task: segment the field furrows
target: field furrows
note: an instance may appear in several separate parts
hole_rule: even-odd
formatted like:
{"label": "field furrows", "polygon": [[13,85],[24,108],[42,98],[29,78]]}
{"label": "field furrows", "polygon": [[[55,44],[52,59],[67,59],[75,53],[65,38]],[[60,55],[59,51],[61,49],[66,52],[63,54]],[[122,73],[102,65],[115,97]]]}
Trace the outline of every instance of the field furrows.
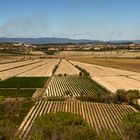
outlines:
{"label": "field furrows", "polygon": [[140,80],[139,82],[136,78],[135,80],[135,76],[134,78],[129,78],[125,76],[110,76],[106,77],[92,77],[92,79],[99,83],[103,86],[107,88],[109,90],[113,92],[116,92],[118,88],[119,89],[131,90],[129,89],[134,90],[136,90],[134,89],[140,90]]}
{"label": "field furrows", "polygon": [[6,78],[10,77],[17,76],[25,72],[33,69],[41,66],[42,65],[43,65],[47,62],[42,61],[44,62],[41,62],[29,65],[21,67],[15,68],[16,69],[11,69],[6,71],[0,72],[0,77],[1,77],[4,78],[2,77]]}
{"label": "field furrows", "polygon": [[[0,78],[3,79],[4,79],[15,76],[26,76],[26,73],[28,74],[27,76],[47,76],[51,75],[53,68],[57,62],[59,60],[43,60],[40,62],[24,66],[19,67],[17,68],[11,69],[4,71],[0,72]],[[42,67],[45,69],[42,69],[40,70],[40,66],[42,68]],[[36,73],[34,72],[33,74],[33,71],[36,71]],[[47,66],[48,64],[48,67],[46,67]],[[43,66],[45,65],[45,67]],[[37,68],[37,72],[36,70]],[[40,71],[38,71],[39,69]],[[28,73],[29,71],[29,75]],[[50,67],[51,66],[53,67]],[[46,75],[43,75],[44,74]]]}
{"label": "field furrows", "polygon": [[140,73],[133,72],[129,71],[126,71],[118,69],[106,67],[95,65],[83,63],[78,62],[74,61],[70,61],[75,65],[77,65],[83,68],[89,72],[93,80],[100,84],[107,89],[112,92],[116,92],[118,88],[119,89],[123,89],[128,90],[132,89],[140,90]]}
{"label": "field furrows", "polygon": [[62,59],[61,63],[60,63],[58,68],[56,72],[55,71],[55,75],[63,74],[64,76],[64,74],[71,75],[79,75],[79,73],[80,71],[71,64],[70,63],[63,59]]}
{"label": "field furrows", "polygon": [[103,95],[108,94],[110,93],[103,88],[88,77],[80,77],[60,76],[62,77],[57,76],[53,76],[47,88],[45,94],[44,92],[44,96],[78,96],[83,95],[92,94],[94,93]]}
{"label": "field furrows", "polygon": [[45,64],[41,66],[31,70],[23,73],[17,76],[23,76],[21,77],[30,76],[51,76],[52,74],[53,68],[54,70],[55,65],[57,65],[59,61],[59,59],[55,59],[57,60],[52,60]]}
{"label": "field furrows", "polygon": [[46,113],[54,113],[60,111],[66,112],[70,112],[81,115],[88,123],[97,133],[102,129],[106,129],[117,133],[120,135],[122,135],[121,131],[119,127],[119,123],[125,115],[126,115],[131,112],[134,112],[133,108],[128,106],[111,104],[95,103],[85,102],[81,102],[71,101],[73,102],[67,101],[63,102],[57,101],[54,102],[50,101],[38,101],[32,108],[20,126],[17,132],[17,136],[18,135],[22,138],[27,140],[31,137],[30,136],[32,125],[34,121],[37,117],[42,115]]}
{"label": "field furrows", "polygon": [[3,71],[11,69],[18,67],[24,66],[25,65],[29,65],[35,63],[41,62],[41,60],[39,59],[35,60],[30,60],[18,62],[8,63],[4,64],[0,64],[0,72]]}
{"label": "field furrows", "polygon": [[84,63],[73,61],[69,61],[75,65],[77,65],[85,69],[89,72],[91,76],[121,76],[119,75],[124,76],[135,76],[139,75],[140,77],[140,73],[130,71],[117,69],[115,68],[113,68],[102,66],[91,64]]}

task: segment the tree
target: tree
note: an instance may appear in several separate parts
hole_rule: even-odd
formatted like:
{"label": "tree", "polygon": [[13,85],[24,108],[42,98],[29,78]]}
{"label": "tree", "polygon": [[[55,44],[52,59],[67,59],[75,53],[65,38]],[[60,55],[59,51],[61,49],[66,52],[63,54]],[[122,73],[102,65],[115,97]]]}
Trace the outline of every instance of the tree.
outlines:
{"label": "tree", "polygon": [[82,72],[79,72],[79,76],[82,76],[83,75]]}
{"label": "tree", "polygon": [[63,112],[56,112],[58,113],[54,113],[46,114],[36,119],[32,129],[32,139],[35,140],[35,139],[40,140],[94,140],[96,137],[97,136],[95,132],[89,128],[89,127],[85,120],[80,116],[75,114]]}
{"label": "tree", "polygon": [[124,118],[122,121],[122,123],[120,124],[123,131],[123,133],[126,139],[129,140],[140,140],[140,112],[135,112],[130,114],[129,114],[125,117]]}
{"label": "tree", "polygon": [[101,130],[99,133],[97,140],[123,140],[121,137],[114,132],[110,132],[110,131],[103,129],[105,130]]}
{"label": "tree", "polygon": [[116,91],[115,100],[115,102],[119,103],[126,102],[127,102],[126,91],[124,89],[120,89]]}

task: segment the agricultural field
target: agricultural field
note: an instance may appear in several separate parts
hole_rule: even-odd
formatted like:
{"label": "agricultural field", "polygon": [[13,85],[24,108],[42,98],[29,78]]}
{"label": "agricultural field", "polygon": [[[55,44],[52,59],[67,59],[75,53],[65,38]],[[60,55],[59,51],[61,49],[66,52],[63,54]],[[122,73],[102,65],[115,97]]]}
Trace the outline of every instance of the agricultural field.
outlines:
{"label": "agricultural field", "polygon": [[2,100],[8,97],[9,98],[10,96],[10,98],[25,97],[32,97],[32,96],[36,90],[37,89],[18,89],[20,90],[14,89],[0,89],[0,97],[1,99],[0,100]]}
{"label": "agricultural field", "polygon": [[134,90],[136,89],[140,91],[140,79],[139,81],[134,78],[135,79],[131,78],[130,78],[126,76],[102,76],[98,77],[92,77],[92,79],[99,83],[103,86],[109,89],[110,91],[115,92],[116,92],[117,89]]}
{"label": "agricultural field", "polygon": [[116,92],[117,89],[123,89],[127,90],[134,89],[140,90],[140,80],[139,82],[140,73],[139,73],[128,71],[112,68],[96,65],[88,64],[74,61],[70,61],[70,62],[83,68],[89,72],[93,80],[94,80],[98,83],[112,92]]}
{"label": "agricultural field", "polygon": [[42,88],[46,82],[48,78],[49,77],[13,77],[8,79],[7,79],[4,81],[0,81],[0,88]]}
{"label": "agricultural field", "polygon": [[64,59],[62,59],[61,63],[60,63],[58,68],[56,72],[55,71],[55,75],[59,75],[60,74],[65,75],[63,74],[72,75],[79,75],[79,72],[81,72],[77,69],[71,64]]}
{"label": "agricultural field", "polygon": [[117,50],[113,51],[63,51],[58,54],[56,55],[60,57],[74,58],[72,57],[76,58],[80,58],[81,56],[83,57],[87,57],[85,58],[90,57],[100,57],[98,58],[106,57],[121,58],[139,58],[140,56],[140,51],[136,51],[122,50]]}
{"label": "agricultural field", "polygon": [[136,58],[138,59],[134,58],[116,58],[112,57],[114,58],[110,57],[112,58],[103,57],[99,58],[95,57],[89,57],[83,58],[85,57],[80,57],[78,58],[71,58],[71,60],[72,60],[85,63],[97,65],[108,67],[115,68],[119,69],[132,71],[135,72],[140,72],[140,59]]}
{"label": "agricultural field", "polygon": [[24,66],[36,63],[41,62],[41,60],[28,60],[26,61],[17,62],[2,64],[0,64],[0,72],[7,70],[13,69],[16,68],[23,66]]}
{"label": "agricultural field", "polygon": [[129,113],[131,112],[135,112],[135,111],[132,107],[123,105],[107,104],[98,103],[80,102],[74,102],[76,101],[71,102],[67,101],[63,102],[57,101],[54,102],[50,101],[38,101],[32,108],[21,124],[18,130],[16,135],[20,136],[20,138],[28,140],[29,138],[30,140],[30,132],[34,121],[37,117],[42,115],[46,113],[63,111],[64,112],[69,112],[81,115],[94,130],[95,130],[98,134],[100,130],[105,129],[115,132],[120,135],[123,136],[123,135],[119,126],[119,124],[123,118],[125,116]]}
{"label": "agricultural field", "polygon": [[0,81],[0,96],[5,98],[8,97],[13,97],[11,98],[18,97],[32,97],[32,96],[38,87],[39,88],[43,88],[48,79],[48,77],[14,77],[12,78],[7,79],[4,81]]}
{"label": "agricultural field", "polygon": [[[7,78],[15,76],[15,77],[18,76],[22,76],[20,77],[27,76],[50,76],[52,73],[52,71],[55,66],[59,61],[58,60],[50,59],[44,60],[46,59],[42,59],[38,60],[33,60],[35,61],[34,63],[23,61],[25,62],[21,62],[24,64],[19,64],[18,62],[16,63],[11,63],[8,65],[12,65],[10,66],[12,67],[7,69],[7,65],[9,64],[4,64],[0,65],[2,66],[2,70],[0,72],[0,77],[3,81],[3,79],[7,79]],[[41,66],[41,71],[40,69]],[[12,68],[13,67],[15,68]]]}
{"label": "agricultural field", "polygon": [[51,76],[52,74],[53,68],[54,70],[55,65],[57,65],[59,61],[59,59],[55,59],[57,60],[53,60],[41,66],[26,72],[19,75],[18,74],[19,78],[21,76],[28,76],[26,77],[30,76],[34,77],[35,76]]}
{"label": "agricultural field", "polygon": [[88,95],[92,94],[91,95],[95,93],[96,94],[104,95],[109,94],[109,92],[98,84],[91,79],[92,78],[81,76],[83,77],[73,76],[53,76],[46,90],[46,91],[43,96],[45,97],[45,96],[49,97],[47,96],[80,96],[84,95],[83,96],[88,94]]}

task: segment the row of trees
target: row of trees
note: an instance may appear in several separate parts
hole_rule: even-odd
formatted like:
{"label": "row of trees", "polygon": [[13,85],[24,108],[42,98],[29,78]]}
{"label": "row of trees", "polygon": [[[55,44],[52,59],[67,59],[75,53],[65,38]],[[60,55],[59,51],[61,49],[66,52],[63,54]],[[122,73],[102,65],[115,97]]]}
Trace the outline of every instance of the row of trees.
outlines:
{"label": "row of trees", "polygon": [[54,73],[56,72],[58,68],[60,63],[61,63],[62,59],[60,59],[59,63],[55,66],[52,72],[52,74],[56,74]]}
{"label": "row of trees", "polygon": [[86,71],[86,70],[82,68],[77,65],[74,66],[81,71],[79,74],[79,76],[83,76],[82,75],[86,76],[90,76],[90,73]]}
{"label": "row of trees", "polygon": [[55,73],[58,68],[58,65],[56,65],[53,70],[52,73],[52,74],[56,74]]}

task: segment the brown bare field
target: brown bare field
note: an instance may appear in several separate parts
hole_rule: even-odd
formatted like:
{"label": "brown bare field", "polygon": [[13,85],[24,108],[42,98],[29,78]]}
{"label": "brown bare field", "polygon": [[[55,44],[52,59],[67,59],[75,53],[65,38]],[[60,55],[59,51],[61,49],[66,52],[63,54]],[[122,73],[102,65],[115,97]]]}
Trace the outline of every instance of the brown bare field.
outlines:
{"label": "brown bare field", "polygon": [[129,90],[131,89],[136,90],[134,89],[140,90],[140,82],[139,77],[140,79],[140,73],[124,70],[122,70],[114,68],[102,66],[92,64],[82,63],[83,62],[69,61],[75,65],[77,65],[89,72],[92,79],[96,81],[96,82],[101,84],[101,85],[109,90],[113,93],[115,93],[117,89],[122,89]]}
{"label": "brown bare field", "polygon": [[103,58],[101,57],[116,58],[140,58],[140,51],[124,50],[115,50],[113,51],[63,51],[57,54],[56,55],[56,56],[63,57],[79,57],[80,59],[81,55],[83,57],[97,57],[101,58],[99,57]]}
{"label": "brown bare field", "polygon": [[89,58],[85,57],[87,58],[71,58],[71,60],[77,61],[85,63],[99,65],[109,67],[117,68],[119,69],[132,71],[136,72],[140,72],[140,59],[136,59],[122,58],[95,58],[91,57]]}

